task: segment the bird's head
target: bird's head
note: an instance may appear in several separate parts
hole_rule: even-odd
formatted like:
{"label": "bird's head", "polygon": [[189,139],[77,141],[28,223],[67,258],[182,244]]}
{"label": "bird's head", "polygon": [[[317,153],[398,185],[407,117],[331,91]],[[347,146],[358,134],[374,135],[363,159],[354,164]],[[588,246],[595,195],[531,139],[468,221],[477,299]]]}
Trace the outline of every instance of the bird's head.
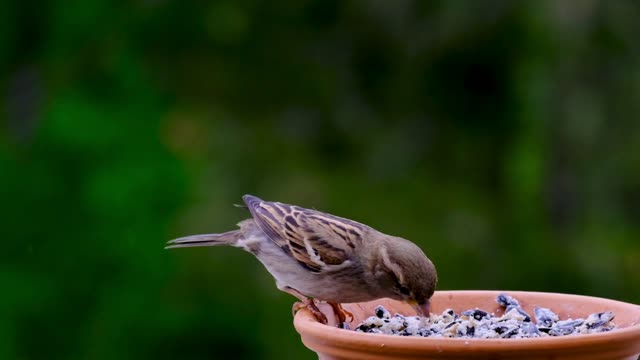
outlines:
{"label": "bird's head", "polygon": [[413,306],[420,315],[429,316],[430,300],[435,290],[437,279],[437,273],[434,265],[419,247],[410,241],[393,236],[393,241],[383,243],[380,249],[378,267],[378,272],[386,287],[386,296],[397,300],[404,301]]}

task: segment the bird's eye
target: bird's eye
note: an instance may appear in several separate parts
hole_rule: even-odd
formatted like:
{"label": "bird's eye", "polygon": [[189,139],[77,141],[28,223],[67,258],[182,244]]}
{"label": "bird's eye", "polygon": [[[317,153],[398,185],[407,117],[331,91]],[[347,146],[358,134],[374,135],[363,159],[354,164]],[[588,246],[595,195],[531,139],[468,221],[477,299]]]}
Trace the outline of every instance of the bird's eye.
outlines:
{"label": "bird's eye", "polygon": [[407,296],[411,293],[410,292],[409,288],[403,285],[395,274],[396,273],[391,272],[392,279],[394,283],[394,288],[403,295]]}
{"label": "bird's eye", "polygon": [[409,295],[410,293],[409,289],[407,287],[400,285],[398,288],[399,292],[404,295]]}

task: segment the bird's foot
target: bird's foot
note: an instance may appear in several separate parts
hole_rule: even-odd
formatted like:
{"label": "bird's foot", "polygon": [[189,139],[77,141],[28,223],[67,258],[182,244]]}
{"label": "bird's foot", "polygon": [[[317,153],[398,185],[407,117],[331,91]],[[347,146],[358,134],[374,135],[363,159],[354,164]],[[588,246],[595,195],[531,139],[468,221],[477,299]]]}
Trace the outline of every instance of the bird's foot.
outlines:
{"label": "bird's foot", "polygon": [[311,312],[319,322],[323,324],[327,324],[328,320],[326,316],[319,310],[313,299],[307,299],[302,301],[294,303],[292,310],[294,316],[301,308],[305,308]]}
{"label": "bird's foot", "polygon": [[338,322],[340,327],[344,328],[344,327],[349,325],[347,325],[347,315],[350,319],[349,322],[353,321],[354,317],[352,313],[348,311],[347,311],[338,303],[328,302],[328,303],[333,309],[333,310],[337,317]]}
{"label": "bird's foot", "polygon": [[303,302],[299,301],[297,302],[295,302],[292,307],[292,314],[294,317],[296,313],[301,309],[306,307],[306,306]]}

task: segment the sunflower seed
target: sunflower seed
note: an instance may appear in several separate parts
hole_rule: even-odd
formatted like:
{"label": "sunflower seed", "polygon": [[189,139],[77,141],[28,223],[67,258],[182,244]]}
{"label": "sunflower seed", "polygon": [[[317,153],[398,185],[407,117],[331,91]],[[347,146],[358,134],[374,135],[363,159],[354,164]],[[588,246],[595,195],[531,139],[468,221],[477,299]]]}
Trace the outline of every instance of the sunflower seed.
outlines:
{"label": "sunflower seed", "polygon": [[398,314],[391,316],[388,310],[381,306],[377,306],[374,311],[375,315],[370,317],[356,327],[355,331],[368,333],[389,334],[403,336],[442,337],[483,338],[529,338],[593,333],[609,331],[616,327],[612,322],[614,314],[608,311],[591,314],[585,319],[574,319],[560,320],[558,315],[549,309],[540,307],[534,308],[535,323],[531,322],[531,316],[522,309],[518,300],[505,294],[500,294],[496,299],[497,304],[505,308],[505,313],[500,317],[480,309],[472,309],[466,310],[459,314],[448,308],[439,315],[433,314],[428,318]]}

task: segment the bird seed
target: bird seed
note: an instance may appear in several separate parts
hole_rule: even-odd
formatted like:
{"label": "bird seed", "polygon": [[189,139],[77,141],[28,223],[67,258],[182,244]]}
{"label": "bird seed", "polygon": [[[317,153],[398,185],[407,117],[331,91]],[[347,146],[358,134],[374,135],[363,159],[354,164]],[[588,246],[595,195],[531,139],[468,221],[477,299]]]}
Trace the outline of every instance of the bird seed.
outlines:
{"label": "bird seed", "polygon": [[382,306],[377,306],[374,311],[375,315],[362,322],[355,330],[360,332],[406,336],[461,338],[479,338],[483,339],[498,338],[530,338],[597,333],[609,331],[616,327],[612,322],[615,315],[611,312],[603,312],[591,314],[585,319],[574,319],[560,320],[558,315],[548,308],[535,308],[533,318],[524,310],[516,299],[505,294],[500,294],[495,300],[506,311],[501,317],[480,309],[471,309],[458,313],[451,309],[447,309],[440,314],[431,314],[429,318],[414,316],[404,316],[400,314],[391,315],[389,311]]}

